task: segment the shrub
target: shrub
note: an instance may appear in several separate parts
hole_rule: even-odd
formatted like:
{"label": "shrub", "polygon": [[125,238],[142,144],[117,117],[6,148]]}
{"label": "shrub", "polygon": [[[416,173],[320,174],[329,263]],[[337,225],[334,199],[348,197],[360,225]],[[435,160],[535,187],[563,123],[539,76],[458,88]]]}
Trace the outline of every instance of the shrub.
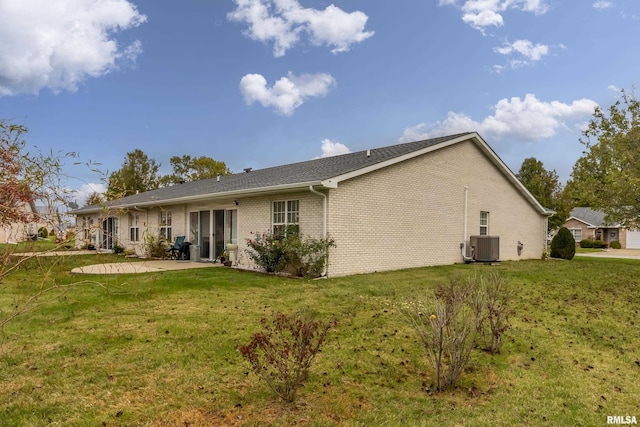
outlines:
{"label": "shrub", "polygon": [[509,317],[514,313],[511,307],[512,295],[512,289],[509,287],[505,278],[498,274],[494,273],[487,276],[480,276],[476,281],[474,286],[476,289],[475,305],[477,322],[478,335],[483,341],[483,349],[493,354],[500,353],[502,335],[510,328]]}
{"label": "shrub", "polygon": [[268,230],[268,231],[260,233],[253,233],[255,238],[247,239],[248,250],[250,259],[254,262],[261,268],[268,272],[280,271],[282,262],[284,255],[282,248],[282,243],[279,235],[275,234]]}
{"label": "shrub", "polygon": [[283,236],[269,232],[255,233],[253,239],[247,239],[249,257],[261,268],[268,272],[284,271],[292,275],[303,277],[319,276],[327,262],[328,249],[335,245],[333,240],[329,238],[316,239],[299,234],[297,226],[288,226]]}
{"label": "shrub", "polygon": [[613,249],[621,249],[621,243],[618,241],[612,241],[609,243],[609,247]]}
{"label": "shrub", "polygon": [[570,260],[575,256],[575,241],[570,231],[566,227],[562,227],[554,237],[551,243],[551,252],[550,256],[553,258],[559,258],[563,259]]}
{"label": "shrub", "polygon": [[112,247],[112,250],[114,254],[119,254],[124,252],[124,247],[120,245],[120,244],[116,242]]}
{"label": "shrub", "polygon": [[427,352],[428,358],[435,372],[436,386],[436,391],[442,391],[455,384],[468,362],[471,351],[474,346],[474,340],[477,327],[477,319],[468,303],[469,289],[461,286],[459,282],[453,281],[446,287],[439,287],[433,298],[426,300],[414,300],[409,302],[403,307],[402,311],[409,322],[418,335]]}
{"label": "shrub", "polygon": [[403,305],[400,309],[416,332],[423,344],[435,373],[437,391],[442,391],[455,384],[467,364],[472,350],[476,344],[476,338],[480,339],[482,348],[494,355],[500,351],[501,339],[505,331],[509,329],[509,318],[513,313],[511,306],[512,292],[504,278],[498,274],[491,274],[487,276],[472,276],[465,280],[453,279],[446,285],[441,285],[437,287],[432,297],[425,300],[414,299]]}
{"label": "shrub", "polygon": [[159,235],[155,236],[149,233],[145,233],[143,237],[144,243],[144,249],[145,253],[148,258],[164,258],[165,254],[166,244],[165,240]]}
{"label": "shrub", "polygon": [[607,248],[608,244],[605,242],[601,240],[595,240],[594,239],[592,248],[599,248],[597,249]]}
{"label": "shrub", "polygon": [[46,228],[44,227],[40,227],[38,230],[38,237],[41,238],[47,238],[49,234]]}
{"label": "shrub", "polygon": [[260,321],[264,331],[254,334],[249,344],[238,347],[242,355],[249,363],[253,372],[266,382],[272,391],[286,402],[294,402],[298,389],[308,377],[308,373],[313,360],[320,351],[330,329],[337,325],[336,321],[322,323],[302,314],[296,314],[289,316],[282,313],[276,313],[271,320],[264,318]]}
{"label": "shrub", "polygon": [[282,269],[292,275],[303,277],[316,277],[320,276],[327,261],[328,248],[335,245],[333,239],[317,239],[303,236],[298,234],[294,234],[282,240],[283,258]]}
{"label": "shrub", "polygon": [[579,242],[581,248],[593,248],[593,240],[591,239],[584,239]]}

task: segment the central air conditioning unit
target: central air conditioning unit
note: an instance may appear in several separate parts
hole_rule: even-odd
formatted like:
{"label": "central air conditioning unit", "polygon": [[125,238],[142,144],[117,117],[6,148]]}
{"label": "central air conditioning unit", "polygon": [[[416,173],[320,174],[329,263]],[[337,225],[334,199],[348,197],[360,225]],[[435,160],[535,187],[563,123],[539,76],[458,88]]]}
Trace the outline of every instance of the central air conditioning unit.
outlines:
{"label": "central air conditioning unit", "polygon": [[499,261],[499,236],[477,235],[479,236],[470,236],[470,241],[467,255],[477,262],[492,262]]}

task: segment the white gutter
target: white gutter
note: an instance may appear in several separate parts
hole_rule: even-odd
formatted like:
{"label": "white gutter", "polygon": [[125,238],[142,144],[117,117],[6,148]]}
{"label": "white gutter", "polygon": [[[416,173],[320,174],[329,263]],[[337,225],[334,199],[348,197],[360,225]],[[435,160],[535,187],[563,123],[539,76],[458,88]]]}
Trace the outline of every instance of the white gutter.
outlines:
{"label": "white gutter", "polygon": [[[323,230],[322,235],[323,239],[327,239],[327,195],[318,191],[313,188],[313,185],[310,185],[309,188],[310,192],[323,197]],[[326,277],[327,273],[328,251],[327,247],[327,252],[325,256],[325,261],[323,270],[320,275],[322,277]]]}

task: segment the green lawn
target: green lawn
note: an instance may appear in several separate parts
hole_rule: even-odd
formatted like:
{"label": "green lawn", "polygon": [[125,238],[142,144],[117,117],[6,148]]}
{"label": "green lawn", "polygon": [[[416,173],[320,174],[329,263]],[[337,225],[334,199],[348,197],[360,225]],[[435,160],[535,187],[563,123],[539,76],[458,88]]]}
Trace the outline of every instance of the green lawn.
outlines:
{"label": "green lawn", "polygon": [[[637,322],[640,297],[640,261],[577,258],[570,262],[558,260],[507,262],[495,266],[458,265],[310,281],[218,268],[129,276],[72,276],[67,272],[75,266],[123,259],[110,254],[34,259],[3,280],[0,302],[3,317],[42,286],[67,284],[82,280],[84,284],[43,294],[35,308],[10,322],[3,330],[0,353],[0,426],[100,425],[199,426],[219,425],[408,426],[529,426],[606,425],[607,415],[640,415],[640,328]],[[501,354],[493,356],[476,350],[458,388],[441,394],[428,394],[432,374],[417,338],[393,305],[408,296],[417,296],[456,275],[499,270],[516,290],[514,325],[506,334]],[[279,402],[249,369],[235,348],[259,329],[260,319],[274,311],[290,312],[304,308],[327,320],[334,317],[340,322],[317,359],[294,407]],[[41,280],[41,270],[50,272]]]}

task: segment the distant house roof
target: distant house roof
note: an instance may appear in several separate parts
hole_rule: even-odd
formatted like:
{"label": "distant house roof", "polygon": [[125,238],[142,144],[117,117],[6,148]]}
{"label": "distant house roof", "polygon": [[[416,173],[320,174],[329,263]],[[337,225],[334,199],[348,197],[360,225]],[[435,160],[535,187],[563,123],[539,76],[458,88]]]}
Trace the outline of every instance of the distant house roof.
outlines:
{"label": "distant house roof", "polygon": [[614,224],[605,222],[605,218],[606,216],[604,212],[599,210],[595,210],[589,207],[576,207],[570,212],[570,216],[567,221],[571,219],[575,219],[586,224],[587,226],[594,227],[620,227],[620,224]]}
{"label": "distant house roof", "polygon": [[[470,140],[483,150],[497,167],[501,168],[507,177],[542,214],[549,214],[525,188],[496,154],[477,133],[469,132],[378,148],[258,170],[251,170],[226,176],[178,184],[126,197],[109,202],[107,208],[121,208],[144,207],[174,204],[212,198],[228,198],[301,189],[313,186],[328,188],[337,188],[339,182],[457,143]],[[101,205],[79,208],[70,213],[75,214],[93,213],[102,211],[106,208]]]}

